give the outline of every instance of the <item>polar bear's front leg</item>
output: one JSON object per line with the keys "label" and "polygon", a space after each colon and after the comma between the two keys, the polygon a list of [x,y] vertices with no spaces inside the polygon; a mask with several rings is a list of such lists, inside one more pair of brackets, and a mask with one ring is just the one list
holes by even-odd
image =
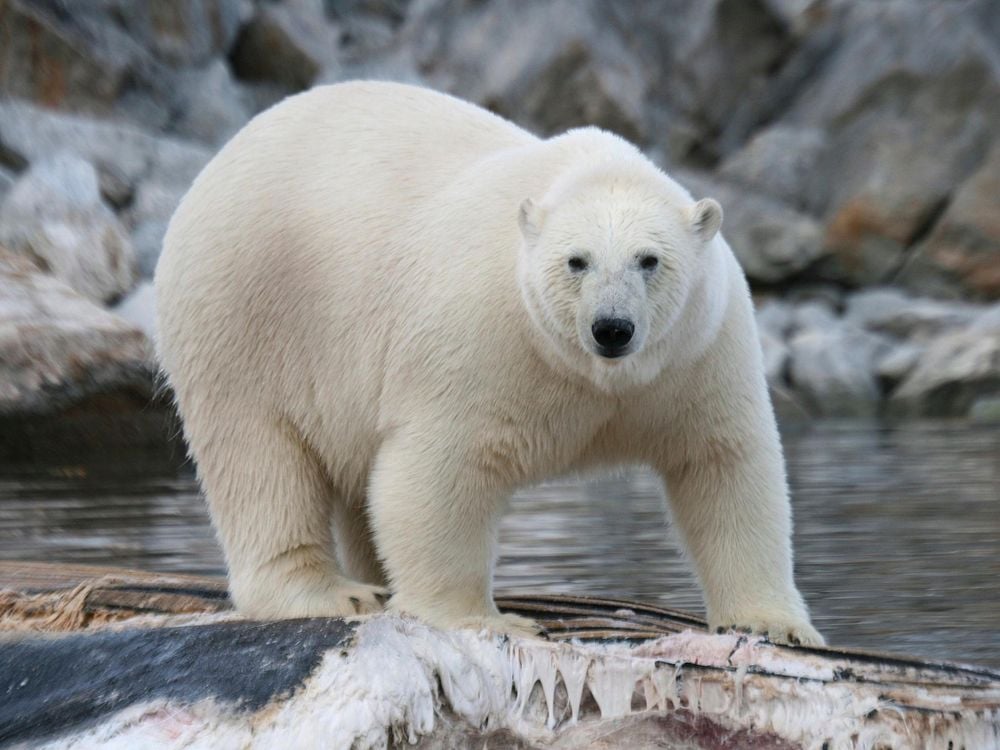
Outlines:
{"label": "polar bear's front leg", "polygon": [[492,580],[498,520],[507,500],[507,493],[494,485],[464,454],[462,447],[451,444],[430,431],[424,438],[397,436],[383,445],[372,472],[369,503],[377,550],[389,577],[392,593],[389,609],[416,616],[439,628],[464,627],[525,635],[540,631],[533,621],[513,615],[500,614],[492,599]]}
{"label": "polar bear's front leg", "polygon": [[767,635],[776,642],[821,645],[824,639],[810,624],[808,611],[793,581],[790,511],[780,449],[775,440],[763,440],[763,445],[701,452],[701,460],[691,460],[664,470],[673,517],[693,562],[705,596],[710,629],[744,629]]}

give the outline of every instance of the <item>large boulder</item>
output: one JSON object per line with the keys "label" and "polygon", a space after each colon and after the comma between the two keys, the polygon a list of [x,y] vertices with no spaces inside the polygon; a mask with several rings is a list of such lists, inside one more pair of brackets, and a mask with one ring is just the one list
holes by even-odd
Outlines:
{"label": "large boulder", "polygon": [[922,344],[910,342],[903,342],[895,345],[879,358],[875,367],[875,371],[880,381],[889,389],[893,388],[906,378],[915,368],[923,355],[926,347]]}
{"label": "large boulder", "polygon": [[130,0],[107,0],[75,2],[60,0],[5,0],[0,3],[0,95],[23,99],[51,108],[104,116],[115,115],[159,129],[169,124],[174,114],[170,104],[178,85],[178,70],[205,65],[218,54],[227,52],[252,6],[250,0],[158,0],[154,2],[134,2]]}
{"label": "large boulder", "polygon": [[607,22],[602,11],[611,11],[614,6],[586,0],[557,0],[547,3],[526,2],[484,3],[469,0],[427,0],[415,3],[401,35],[402,44],[411,46],[420,72],[437,86],[478,103],[546,134],[594,123],[641,142],[648,134],[644,126],[644,101],[646,82],[642,66]]}
{"label": "large boulder", "polygon": [[187,67],[205,64],[214,57],[227,52],[231,47],[241,26],[249,17],[252,6],[248,0],[157,0],[153,2],[135,2],[131,0],[105,0],[93,5],[106,8],[102,16],[110,22],[122,25],[129,34],[164,63],[172,66]]}
{"label": "large boulder", "polygon": [[0,204],[2,204],[5,195],[13,185],[16,178],[13,172],[0,166]]}
{"label": "large boulder", "polygon": [[223,59],[217,59],[205,68],[183,76],[180,84],[181,92],[175,105],[179,114],[172,129],[181,136],[213,144],[223,143],[250,119],[251,113],[248,97],[231,75],[228,65]]}
{"label": "large boulder", "polygon": [[790,353],[789,376],[795,392],[800,393],[811,413],[822,416],[853,417],[873,417],[878,413],[881,393],[875,373],[875,363],[888,348],[887,341],[843,322],[816,328],[806,328],[793,335],[789,343]]}
{"label": "large boulder", "polygon": [[232,65],[238,77],[252,81],[264,81],[277,84],[289,91],[297,91],[310,87],[322,70],[339,65],[339,35],[335,27],[328,23],[318,3],[297,2],[280,5],[261,5],[248,23],[242,28],[231,53]]}
{"label": "large boulder", "polygon": [[108,113],[137,72],[148,63],[146,51],[116,25],[97,21],[89,11],[96,3],[59,3],[54,0],[3,0],[0,4],[0,93],[32,100],[46,106],[100,113]]}
{"label": "large boulder", "polygon": [[31,260],[42,270],[50,272],[85,297],[97,302],[107,302],[120,296],[133,285],[136,271],[132,247],[127,232],[112,211],[102,202],[97,173],[91,164],[71,154],[63,152],[36,163],[15,183],[0,208],[0,244]]}
{"label": "large boulder", "polygon": [[980,168],[963,183],[926,239],[917,246],[896,281],[916,291],[942,297],[1000,299],[1000,141]]}
{"label": "large boulder", "polygon": [[793,306],[784,301],[776,298],[769,298],[760,302],[755,311],[756,322],[760,332],[765,332],[780,340],[784,340],[792,328],[793,322]]}
{"label": "large boulder", "polygon": [[977,404],[982,404],[1000,397],[1000,325],[973,326],[968,329],[943,335],[930,343],[904,381],[891,395],[888,406],[891,414],[898,416],[925,416],[932,417],[969,415]]}
{"label": "large boulder", "polygon": [[827,137],[824,130],[813,127],[796,127],[784,125],[775,125],[759,132],[741,149],[724,160],[719,169],[719,174],[751,191],[759,190],[799,210],[805,209],[808,204],[805,188],[811,180],[816,164],[827,148]]}
{"label": "large boulder", "polygon": [[773,118],[783,101],[771,93],[785,61],[801,43],[788,16],[771,0],[639,0],[635,2],[595,3],[601,14],[598,24],[603,36],[616,32],[635,59],[645,80],[646,95],[643,103],[652,140],[675,161],[697,164],[710,163],[740,143],[758,123]]}
{"label": "large boulder", "polygon": [[593,123],[665,152],[671,160],[703,165],[721,153],[720,139],[737,145],[757,123],[774,115],[778,99],[761,95],[797,41],[787,17],[766,0],[707,0],[695,3],[684,0],[641,0],[624,3],[577,0],[485,2],[474,0],[419,0],[413,4],[399,40],[413,49],[419,68],[435,85],[484,105],[533,128],[549,133]]}
{"label": "large boulder", "polygon": [[127,204],[140,181],[150,179],[169,184],[190,183],[212,156],[213,151],[201,145],[175,138],[155,136],[135,126],[116,122],[51,111],[22,102],[0,100],[0,155],[26,163],[30,163],[62,150],[70,151],[91,162],[100,172],[102,193],[115,205]]}
{"label": "large boulder", "polygon": [[973,11],[988,4],[987,0],[959,3],[937,0],[919,3],[895,1],[845,4],[829,23],[837,27],[839,41],[828,60],[820,66],[781,121],[784,125],[825,129],[830,142],[816,162],[804,193],[810,210],[826,218],[826,245],[831,255],[821,274],[849,284],[866,285],[890,280],[904,263],[907,248],[920,241],[945,205],[953,189],[977,168],[1000,131],[1000,74],[996,48]]}
{"label": "large boulder", "polygon": [[963,328],[971,324],[982,310],[969,304],[924,298],[913,298],[896,288],[872,288],[850,295],[846,305],[845,316],[848,321],[861,328],[902,338],[929,339],[946,331]]}
{"label": "large boulder", "polygon": [[51,275],[42,273],[25,259],[0,250],[0,416],[38,414],[62,410],[90,397],[123,392],[148,396],[152,391],[154,364],[149,342],[139,329],[94,304]]}

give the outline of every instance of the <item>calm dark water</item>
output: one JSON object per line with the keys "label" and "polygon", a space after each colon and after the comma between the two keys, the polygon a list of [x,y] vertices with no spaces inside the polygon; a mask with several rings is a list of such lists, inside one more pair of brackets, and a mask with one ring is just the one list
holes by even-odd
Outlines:
{"label": "calm dark water", "polygon": [[[831,423],[786,430],[785,444],[793,496],[797,576],[819,628],[832,643],[1000,666],[1000,427],[921,422],[895,428]],[[164,571],[222,573],[222,559],[190,469],[170,462],[109,457],[105,462],[82,465],[0,465],[0,558],[117,565]],[[497,583],[499,589],[604,594],[659,602],[700,612],[700,597],[663,515],[658,483],[648,474],[636,471],[597,480],[566,480],[535,488],[516,497],[502,530]]]}

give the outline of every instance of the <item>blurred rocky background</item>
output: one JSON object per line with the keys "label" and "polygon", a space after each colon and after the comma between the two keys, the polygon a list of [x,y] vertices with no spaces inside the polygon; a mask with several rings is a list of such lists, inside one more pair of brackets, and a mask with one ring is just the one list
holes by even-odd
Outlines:
{"label": "blurred rocky background", "polygon": [[1000,3],[995,0],[551,0],[0,0],[0,427],[9,451],[56,431],[94,440],[94,422],[127,416],[126,441],[143,441],[162,431],[167,399],[156,400],[151,277],[169,216],[200,168],[245,121],[283,97],[311,86],[362,77],[421,83],[471,99],[543,135],[593,123],[632,139],[698,196],[715,196],[725,208],[724,231],[754,286],[768,374],[782,417],[963,417],[1000,422]]}

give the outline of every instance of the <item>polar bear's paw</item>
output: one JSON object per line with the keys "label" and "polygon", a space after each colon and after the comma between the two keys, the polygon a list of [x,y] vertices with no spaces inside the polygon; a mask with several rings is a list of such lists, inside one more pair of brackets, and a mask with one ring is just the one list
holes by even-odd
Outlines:
{"label": "polar bear's paw", "polygon": [[340,612],[340,616],[361,615],[378,613],[384,611],[384,605],[389,596],[389,590],[384,587],[361,583],[348,579],[342,579],[330,592],[334,607]]}
{"label": "polar bear's paw", "polygon": [[464,618],[456,623],[456,627],[481,631],[486,631],[494,634],[521,637],[541,637],[544,633],[544,629],[532,619],[508,613],[489,616]]}
{"label": "polar bear's paw", "polygon": [[773,643],[785,645],[800,646],[822,646],[826,644],[823,638],[808,621],[799,619],[786,619],[778,617],[764,617],[739,618],[738,622],[714,626],[714,632],[721,633],[732,631],[741,632],[764,636]]}
{"label": "polar bear's paw", "polygon": [[254,596],[250,601],[237,597],[237,607],[245,616],[263,619],[289,619],[311,617],[350,617],[377,613],[382,611],[389,592],[383,587],[361,583],[338,575],[322,581],[312,580],[304,582],[286,580],[279,586],[263,587],[253,592]]}

